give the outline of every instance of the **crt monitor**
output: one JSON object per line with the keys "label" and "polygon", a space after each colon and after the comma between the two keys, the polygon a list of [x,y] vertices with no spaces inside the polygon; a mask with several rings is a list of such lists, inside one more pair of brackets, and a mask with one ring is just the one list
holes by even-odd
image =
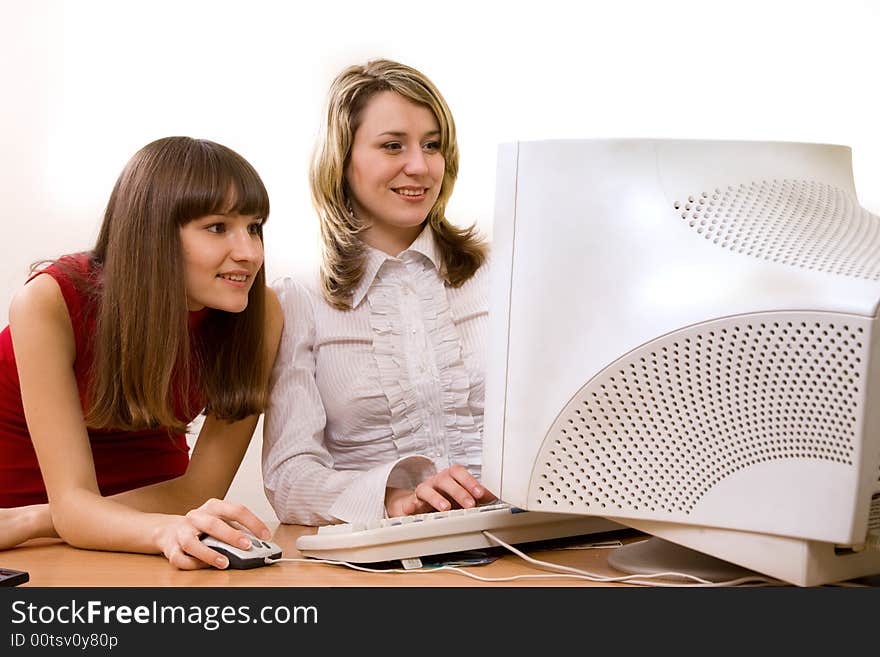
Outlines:
{"label": "crt monitor", "polygon": [[535,141],[504,144],[499,148],[493,245],[483,480],[501,498],[524,509],[604,516],[665,540],[797,585],[814,585],[880,573],[880,333],[877,316],[880,299],[880,219],[858,205],[849,147],[802,143],[632,139]]}

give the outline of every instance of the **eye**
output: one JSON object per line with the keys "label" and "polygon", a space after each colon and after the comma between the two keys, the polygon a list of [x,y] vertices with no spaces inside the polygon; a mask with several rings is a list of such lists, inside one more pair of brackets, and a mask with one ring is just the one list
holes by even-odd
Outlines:
{"label": "eye", "polygon": [[393,141],[395,142],[387,142],[382,145],[381,149],[391,152],[399,152],[402,148],[402,144],[399,142]]}
{"label": "eye", "polygon": [[430,141],[423,144],[423,150],[430,152],[439,152],[441,148],[441,145],[439,141]]}
{"label": "eye", "polygon": [[255,235],[262,235],[262,220],[249,224],[248,229],[250,234]]}
{"label": "eye", "polygon": [[224,233],[226,229],[225,223],[214,223],[204,227],[207,231],[218,234]]}

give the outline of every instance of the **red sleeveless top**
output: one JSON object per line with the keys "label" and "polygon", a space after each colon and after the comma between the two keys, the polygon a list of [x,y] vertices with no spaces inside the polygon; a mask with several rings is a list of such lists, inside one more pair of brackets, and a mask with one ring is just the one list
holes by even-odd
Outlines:
{"label": "red sleeveless top", "polygon": [[[185,434],[172,433],[163,428],[129,431],[87,428],[100,492],[106,496],[180,476],[185,472],[189,461],[188,447]],[[10,331],[8,325],[0,334],[0,508],[48,502],[46,492],[25,419]],[[70,268],[82,275],[84,281],[95,280],[86,253],[61,259],[65,266],[52,265],[34,275],[48,274],[57,281],[67,307],[74,333],[76,352],[74,372],[82,401],[89,384],[89,373],[92,363],[92,341],[96,319],[96,305],[91,297],[78,289],[65,269]],[[188,391],[188,404],[182,398],[171,401],[179,418],[189,423],[196,417],[185,417],[184,408],[203,408],[205,404],[198,391],[194,387]],[[205,311],[190,314],[190,332],[195,331]]]}

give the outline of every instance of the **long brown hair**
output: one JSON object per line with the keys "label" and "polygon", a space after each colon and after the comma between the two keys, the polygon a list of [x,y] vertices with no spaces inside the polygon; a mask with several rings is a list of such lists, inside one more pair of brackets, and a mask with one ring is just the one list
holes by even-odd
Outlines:
{"label": "long brown hair", "polygon": [[475,227],[459,228],[447,221],[445,212],[458,172],[458,148],[454,121],[449,107],[437,88],[428,78],[414,68],[387,59],[377,59],[362,65],[351,66],[340,73],[332,83],[328,95],[325,116],[316,145],[309,176],[312,199],[319,216],[322,241],[322,260],[321,277],[324,296],[331,305],[341,309],[349,309],[351,296],[363,273],[365,248],[358,235],[370,226],[351,213],[345,174],[355,134],[367,103],[374,95],[383,91],[394,91],[410,101],[427,107],[434,115],[440,127],[440,149],[445,161],[444,175],[439,195],[426,220],[434,234],[443,262],[441,274],[449,286],[458,287],[468,280],[485,261],[486,248]]}
{"label": "long brown hair", "polygon": [[[147,144],[130,159],[113,188],[91,258],[102,282],[92,288],[97,304],[93,367],[87,401],[86,421],[89,426],[130,430],[161,425],[176,431],[185,430],[185,422],[176,416],[173,399],[184,398],[193,382],[206,400],[205,412],[229,421],[264,411],[267,397],[264,346],[265,302],[265,270],[261,267],[250,290],[247,308],[239,313],[208,309],[193,345],[190,339],[183,259],[179,228],[193,219],[211,214],[237,213],[267,218],[269,211],[268,193],[255,169],[233,150],[211,141],[181,137],[169,137]],[[201,409],[185,409],[192,416]]]}

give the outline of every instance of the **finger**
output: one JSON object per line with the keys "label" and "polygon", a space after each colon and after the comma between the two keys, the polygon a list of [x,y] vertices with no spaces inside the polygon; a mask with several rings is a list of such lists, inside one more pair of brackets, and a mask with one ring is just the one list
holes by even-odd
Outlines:
{"label": "finger", "polygon": [[[209,567],[209,563],[191,556],[184,552],[180,545],[176,545],[172,550],[170,555],[168,555],[168,559],[171,565],[180,570],[194,570]],[[216,553],[218,557],[223,556]]]}
{"label": "finger", "polygon": [[480,484],[478,480],[462,465],[457,464],[449,467],[449,473],[455,481],[456,481],[472,495],[476,499],[482,499],[487,492]]}
{"label": "finger", "polygon": [[415,492],[416,497],[423,502],[432,510],[446,511],[451,508],[451,503],[430,484],[426,482],[423,482],[416,487]]}
{"label": "finger", "polygon": [[435,509],[418,498],[415,492],[404,502],[403,513],[405,515],[413,515],[430,512]]}
{"label": "finger", "polygon": [[200,508],[187,512],[186,518],[190,525],[197,530],[196,534],[200,533],[209,535],[232,546],[238,547],[242,549],[249,549],[251,545],[251,538],[242,531],[232,526],[224,519],[205,511]]}
{"label": "finger", "polygon": [[480,493],[477,497],[482,502],[495,502],[498,498],[496,495],[484,487],[479,485]]}
{"label": "finger", "polygon": [[266,524],[244,505],[233,503],[224,500],[212,499],[203,504],[200,508],[227,521],[235,521],[258,537],[267,540],[271,538],[271,532]]}
{"label": "finger", "polygon": [[442,492],[446,497],[452,499],[462,508],[470,508],[476,505],[476,501],[462,485],[460,485],[451,475],[437,477],[433,483],[435,488]]}
{"label": "finger", "polygon": [[212,566],[221,569],[228,567],[228,558],[204,543],[197,534],[185,533],[182,532],[183,535],[179,537],[178,544],[181,551],[193,559],[201,562],[202,566]]}

